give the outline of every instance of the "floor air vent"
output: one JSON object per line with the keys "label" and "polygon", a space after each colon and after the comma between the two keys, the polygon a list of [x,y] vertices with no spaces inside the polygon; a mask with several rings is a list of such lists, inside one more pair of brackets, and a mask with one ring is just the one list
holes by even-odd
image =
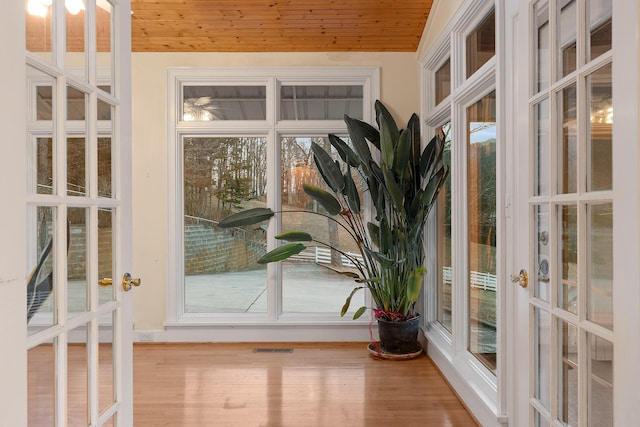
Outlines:
{"label": "floor air vent", "polygon": [[293,349],[289,348],[255,348],[253,353],[293,353]]}

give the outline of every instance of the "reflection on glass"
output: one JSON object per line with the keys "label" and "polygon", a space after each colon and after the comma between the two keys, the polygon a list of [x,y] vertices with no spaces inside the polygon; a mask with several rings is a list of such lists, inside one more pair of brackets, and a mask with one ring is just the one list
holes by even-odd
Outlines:
{"label": "reflection on glass", "polygon": [[589,364],[588,375],[589,373],[588,394],[588,413],[587,418],[589,427],[608,427],[614,425],[613,406],[613,394],[614,390],[613,375],[613,344],[610,342],[591,334],[587,334],[587,340],[589,352],[588,360]]}
{"label": "reflection on glass", "polygon": [[558,15],[558,36],[557,41],[558,63],[558,79],[567,75],[576,70],[577,62],[577,50],[576,46],[577,28],[577,1],[572,0],[568,2],[562,1],[557,3]]}
{"label": "reflection on glass", "polygon": [[35,91],[36,99],[36,115],[35,120],[40,121],[49,121],[53,120],[54,114],[53,91],[54,79],[46,75],[41,72],[29,67],[28,72],[28,77],[34,76],[34,80],[38,81]]}
{"label": "reflection on glass", "polygon": [[495,10],[492,10],[488,16],[466,37],[466,77],[469,77],[490,59],[495,55]]}
{"label": "reflection on glass", "polygon": [[589,137],[588,136],[589,152],[587,174],[587,191],[612,190],[612,149],[613,115],[612,84],[612,65],[608,64],[591,74],[587,78],[587,88],[590,104]]}
{"label": "reflection on glass", "polygon": [[558,228],[560,240],[558,246],[561,264],[561,281],[562,285],[559,289],[558,303],[560,307],[575,314],[577,313],[578,297],[577,284],[578,262],[577,206],[559,206],[559,223]]}
{"label": "reflection on glass", "polygon": [[239,120],[266,120],[266,86],[183,86],[182,120],[187,121]]}
{"label": "reflection on glass", "polygon": [[51,5],[47,6],[45,2],[30,0],[24,0],[26,13],[25,16],[26,20],[25,22],[26,26],[25,30],[26,34],[26,50],[38,56],[39,58],[51,63],[55,60],[52,54],[52,38]]}
{"label": "reflection on glass", "polygon": [[558,334],[560,353],[558,363],[559,371],[558,396],[558,418],[563,422],[569,426],[578,426],[578,334],[576,326],[560,320],[558,324],[559,329]]}
{"label": "reflection on glass", "polygon": [[547,311],[536,307],[534,310],[534,328],[535,333],[534,340],[534,355],[535,359],[534,372],[534,396],[543,406],[549,410],[551,409],[551,387],[550,383],[551,373],[551,316]]}
{"label": "reflection on glass", "polygon": [[587,205],[587,225],[589,232],[587,245],[589,258],[588,269],[588,319],[610,329],[613,329],[613,302],[612,298],[613,284],[613,204]]}
{"label": "reflection on glass", "polygon": [[550,133],[550,100],[546,98],[537,104],[534,108],[535,119],[534,123],[535,127],[534,133],[535,137],[534,141],[535,167],[534,171],[535,175],[535,180],[534,195],[548,195],[550,191],[550,167],[551,159],[550,152],[551,148]]}
{"label": "reflection on glass", "polygon": [[86,116],[87,97],[85,93],[70,86],[67,86],[67,120],[85,120]]}
{"label": "reflection on glass", "polygon": [[86,196],[87,192],[86,183],[87,183],[86,170],[86,158],[87,154],[86,149],[86,139],[71,137],[67,139],[67,194],[74,196]]}
{"label": "reflection on glass", "polygon": [[[98,98],[97,103],[97,119],[100,121],[107,121],[111,120],[112,113],[110,108],[112,108],[110,104]],[[101,88],[105,88],[109,91],[109,86],[101,86]]]}
{"label": "reflection on glass", "polygon": [[55,189],[54,184],[54,176],[53,171],[54,167],[54,163],[53,159],[54,153],[53,139],[48,137],[39,137],[35,139],[35,154],[36,186],[35,191],[39,194],[54,194]]}
{"label": "reflection on glass", "polygon": [[[98,406],[100,415],[115,402],[115,391],[114,387],[115,369],[114,354],[113,349],[112,334],[109,340],[101,340],[98,346]],[[100,318],[100,325],[111,329],[114,324],[115,312],[111,313]]]}
{"label": "reflection on glass", "polygon": [[[333,313],[339,311],[355,285],[354,280],[335,273],[324,266],[339,270],[349,270],[354,261],[346,256],[320,245],[316,248],[310,248],[283,263],[283,312],[326,312]],[[283,211],[305,210],[326,214],[326,211],[303,191],[303,183],[327,189],[315,166],[310,143],[315,142],[337,159],[337,154],[326,137],[306,138],[302,137],[281,139],[281,199]],[[311,215],[307,213],[288,213],[282,216],[282,231],[307,231],[317,240],[339,249],[355,259],[360,259],[359,250],[345,230],[334,222],[321,215]],[[364,291],[354,295],[351,306],[352,312],[364,305]],[[359,178],[353,174],[354,181],[359,185]]]}
{"label": "reflection on glass", "polygon": [[98,159],[97,169],[98,177],[97,186],[98,184],[98,197],[108,198],[112,197],[113,175],[112,168],[113,170],[112,155],[112,141],[110,136],[100,136],[97,141]]}
{"label": "reflection on glass", "polygon": [[534,427],[551,427],[550,421],[543,416],[541,413],[534,409]]}
{"label": "reflection on glass", "polygon": [[[107,278],[115,279],[113,273],[113,254],[115,249],[115,245],[113,239],[113,213],[111,208],[99,208],[98,213],[98,276],[97,281]],[[103,304],[115,299],[115,286],[101,286],[98,291],[99,293],[99,304]],[[117,283],[117,280],[113,280],[113,283]]]}
{"label": "reflection on glass", "polygon": [[88,405],[89,398],[88,391],[88,325],[84,325],[69,332],[70,342],[67,347],[67,412],[68,426],[88,426],[90,417]]}
{"label": "reflection on glass", "polygon": [[612,0],[588,0],[588,6],[589,20],[590,24],[587,30],[589,32],[588,37],[590,41],[590,48],[587,52],[587,61],[592,60],[611,49],[612,43]]}
{"label": "reflection on glass", "polygon": [[70,240],[68,249],[67,266],[67,292],[68,316],[71,317],[88,309],[87,267],[88,239],[88,209],[84,208],[68,208],[67,218],[70,229]]}
{"label": "reflection on glass", "polygon": [[[438,274],[437,289],[437,320],[446,329],[451,333],[452,321],[452,303],[451,299],[452,279],[452,260],[451,233],[452,228],[451,221],[451,175],[446,180],[438,196],[436,207],[437,217]],[[451,164],[451,142],[450,121],[439,129],[445,137],[445,148],[443,157],[443,161],[446,166],[450,168]]]}
{"label": "reflection on glass", "polygon": [[550,36],[549,13],[549,7],[548,0],[542,0],[535,3],[533,11],[533,15],[537,29],[536,36],[535,64],[536,80],[536,93],[548,87],[550,80]]}
{"label": "reflection on glass", "polygon": [[[96,39],[97,61],[98,72],[101,77],[113,83],[113,58],[112,49],[113,7],[109,1],[103,0],[98,0],[96,3]],[[113,85],[99,87],[109,94]]]}
{"label": "reflection on glass", "polygon": [[495,90],[467,109],[467,129],[468,133],[467,156],[468,254],[469,274],[469,350],[488,368],[494,372],[496,368],[496,107]]}
{"label": "reflection on glass", "polygon": [[444,63],[435,73],[435,104],[437,105],[449,95],[451,91],[451,70],[450,59],[447,59]]}
{"label": "reflection on glass", "polygon": [[55,379],[56,371],[56,352],[57,340],[55,337],[52,343],[44,343],[28,350],[27,355],[27,389],[28,427],[55,426],[55,395],[56,383]]}
{"label": "reflection on glass", "polygon": [[362,120],[363,116],[363,85],[312,85],[298,86],[282,85],[280,91],[280,120],[343,120],[344,115]]}
{"label": "reflection on glass", "polygon": [[576,86],[574,83],[561,91],[558,96],[558,107],[562,115],[561,128],[559,135],[561,142],[558,155],[558,174],[560,178],[558,192],[562,194],[573,193],[577,192],[577,119]]}
{"label": "reflection on glass", "polygon": [[88,79],[87,73],[83,71],[87,68],[87,59],[85,41],[85,9],[83,0],[65,0],[66,18],[66,50],[65,63],[67,68],[78,69],[82,69],[83,73],[77,76],[81,78]]}
{"label": "reflection on glass", "polygon": [[49,326],[56,324],[57,315],[54,309],[55,299],[54,250],[55,245],[53,240],[55,219],[55,208],[49,207],[37,207],[34,213],[36,218],[30,224],[29,255],[26,296],[28,333],[33,334]]}
{"label": "reflection on glass", "polygon": [[549,209],[548,205],[538,205],[534,206],[535,224],[534,236],[537,238],[535,257],[534,261],[537,269],[537,280],[534,281],[535,285],[534,293],[536,297],[548,302],[550,301],[550,291],[549,287],[550,281],[550,241],[549,236],[550,232]]}
{"label": "reflection on glass", "polygon": [[266,137],[191,137],[183,139],[183,193],[184,231],[185,312],[266,312],[266,278],[265,267],[255,262],[266,252],[266,225],[229,229],[218,229],[217,223],[232,212],[255,207],[266,207]]}

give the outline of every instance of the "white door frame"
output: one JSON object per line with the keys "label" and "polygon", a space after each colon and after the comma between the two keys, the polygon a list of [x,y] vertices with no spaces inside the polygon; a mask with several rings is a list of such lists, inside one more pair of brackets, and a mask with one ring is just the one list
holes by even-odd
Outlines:
{"label": "white door frame", "polygon": [[[640,266],[640,159],[638,118],[640,110],[640,71],[638,30],[640,22],[640,8],[637,0],[623,2],[613,0],[613,94],[615,110],[613,152],[613,203],[614,207],[613,226],[613,304],[614,332],[614,426],[636,425],[640,416],[640,394],[637,389],[640,376]],[[515,113],[510,120],[514,125],[515,148],[510,162],[512,166],[510,176],[514,186],[513,199],[514,236],[510,239],[514,261],[510,265],[512,275],[524,267],[530,270],[529,215],[529,182],[532,157],[530,146],[532,124],[529,111],[530,52],[529,41],[529,0],[519,0],[515,62],[519,65],[518,78],[514,83]],[[529,309],[529,290],[516,287],[513,311],[510,316],[515,329],[510,334],[513,340],[513,351],[509,363],[512,381],[509,386],[512,391],[514,404],[509,424],[515,426],[528,426],[530,413],[529,403],[533,380],[529,366],[535,360],[532,356],[532,339],[529,335],[531,316]]]}
{"label": "white door frame", "polygon": [[25,289],[26,271],[26,207],[25,203],[26,187],[24,183],[26,176],[26,132],[25,57],[25,34],[24,3],[15,1],[3,4],[3,11],[0,15],[0,37],[2,41],[0,54],[5,65],[0,68],[0,85],[3,95],[0,104],[0,122],[2,126],[2,142],[0,146],[0,180],[3,184],[1,192],[3,208],[0,214],[0,233],[3,243],[0,247],[0,311],[4,320],[0,323],[0,341],[2,345],[2,362],[0,366],[0,412],[0,426],[26,426],[26,336],[26,293]]}
{"label": "white door frame", "polygon": [[[27,99],[25,33],[25,0],[5,4],[0,19],[0,37],[3,41],[1,54],[5,66],[0,69],[3,95],[0,110],[3,141],[0,145],[0,178],[2,183],[2,211],[0,215],[0,229],[4,244],[0,248],[0,311],[4,320],[0,323],[0,341],[3,347],[0,368],[0,426],[27,426],[27,337],[26,314],[27,246],[27,172],[26,103]],[[113,132],[122,145],[114,153],[118,167],[114,172],[120,210],[116,220],[120,227],[120,238],[116,238],[116,256],[122,260],[116,273],[121,276],[122,271],[132,271],[131,214],[131,53],[130,0],[111,0],[119,12],[118,23],[112,34],[115,49],[120,53],[115,63],[116,91],[120,107]],[[114,347],[116,370],[120,381],[115,382],[115,392],[118,405],[117,426],[133,426],[132,293],[127,293],[120,296],[120,308],[116,316],[113,334],[118,345]]]}

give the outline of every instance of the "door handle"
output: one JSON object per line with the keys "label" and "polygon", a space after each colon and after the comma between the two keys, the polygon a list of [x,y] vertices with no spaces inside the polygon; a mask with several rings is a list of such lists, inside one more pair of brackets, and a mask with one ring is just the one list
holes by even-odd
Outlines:
{"label": "door handle", "polygon": [[[122,280],[122,287],[125,292],[129,291],[134,287],[140,286],[141,282],[141,278],[134,278],[128,273],[124,273]],[[100,286],[105,287],[113,285],[113,278],[103,278],[98,282]]]}
{"label": "door handle", "polygon": [[528,275],[525,269],[521,269],[518,275],[511,275],[511,279],[512,283],[517,283],[523,288],[527,288],[528,284]]}

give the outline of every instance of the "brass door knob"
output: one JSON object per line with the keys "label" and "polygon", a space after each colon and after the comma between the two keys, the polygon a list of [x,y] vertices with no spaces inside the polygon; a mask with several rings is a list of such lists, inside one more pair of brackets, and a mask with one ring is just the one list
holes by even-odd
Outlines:
{"label": "brass door knob", "polygon": [[99,280],[98,284],[103,287],[105,287],[112,286],[113,280],[112,282],[112,278],[104,278],[100,280]]}
{"label": "brass door knob", "polygon": [[528,275],[525,269],[521,269],[518,275],[511,275],[511,279],[512,283],[517,283],[523,288],[527,288],[528,284]]}
{"label": "brass door knob", "polygon": [[[134,287],[139,287],[142,281],[138,278],[132,278],[129,273],[124,273],[122,281],[122,287],[125,292],[129,291]],[[113,278],[104,278],[99,280],[98,284],[103,287],[112,286],[113,284]]]}
{"label": "brass door knob", "polygon": [[122,283],[123,290],[126,292],[130,291],[134,286],[136,287],[140,286],[141,282],[141,278],[132,278],[130,274],[126,272],[123,276]]}

